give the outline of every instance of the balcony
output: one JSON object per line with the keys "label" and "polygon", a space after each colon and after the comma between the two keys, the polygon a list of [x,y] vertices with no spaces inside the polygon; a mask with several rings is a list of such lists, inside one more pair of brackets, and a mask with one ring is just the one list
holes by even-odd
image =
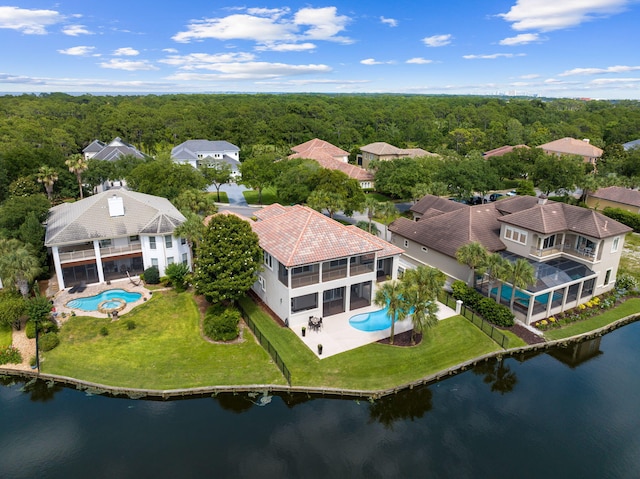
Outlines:
{"label": "balcony", "polygon": [[100,254],[102,258],[120,255],[124,253],[126,254],[129,253],[142,252],[142,246],[140,242],[136,242],[128,245],[122,246],[108,246],[100,248]]}
{"label": "balcony", "polygon": [[[67,263],[92,259],[96,259],[94,245],[82,244],[81,245],[62,247],[59,250],[59,258],[61,263]],[[132,253],[137,253],[142,251],[142,246],[140,242],[136,242],[131,244],[122,246],[106,246],[100,248],[100,254],[102,258],[112,257]]]}
{"label": "balcony", "polygon": [[533,247],[530,251],[530,255],[539,258],[546,258],[563,254],[578,258],[582,260],[587,260],[592,262],[596,261],[595,251],[591,248],[587,247],[583,248],[576,248],[570,245],[555,245],[557,246],[542,249]]}

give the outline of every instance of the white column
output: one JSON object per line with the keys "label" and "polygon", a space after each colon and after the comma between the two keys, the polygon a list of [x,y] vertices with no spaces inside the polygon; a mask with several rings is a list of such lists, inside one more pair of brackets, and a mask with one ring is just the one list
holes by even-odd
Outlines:
{"label": "white column", "polygon": [[96,266],[98,275],[98,279],[100,283],[105,283],[103,267],[101,258],[100,245],[98,240],[94,240],[93,242],[95,255],[96,259]]}
{"label": "white column", "polygon": [[59,251],[57,246],[53,246],[52,249],[54,264],[57,278],[60,291],[61,290],[65,289],[65,285],[63,277],[62,268],[59,255]]}

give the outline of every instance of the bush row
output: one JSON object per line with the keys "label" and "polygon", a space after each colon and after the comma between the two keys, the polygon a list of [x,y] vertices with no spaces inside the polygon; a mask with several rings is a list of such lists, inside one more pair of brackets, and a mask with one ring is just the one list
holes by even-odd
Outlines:
{"label": "bush row", "polygon": [[508,307],[497,303],[492,299],[486,297],[467,285],[462,281],[457,280],[452,285],[452,289],[454,298],[462,300],[464,305],[475,312],[487,321],[496,325],[504,327],[508,327],[514,325],[514,315]]}
{"label": "bush row", "polygon": [[640,214],[633,213],[620,208],[614,208],[608,207],[603,210],[603,214],[611,218],[632,228],[633,228],[634,232],[640,232]]}
{"label": "bush row", "polygon": [[21,354],[19,350],[13,346],[9,346],[4,350],[0,350],[0,364],[18,364],[22,362],[22,358]]}
{"label": "bush row", "polygon": [[232,307],[225,307],[220,305],[216,305],[209,308],[205,316],[203,325],[204,333],[207,337],[215,341],[229,341],[238,337],[239,333],[239,322],[241,318],[240,311]]}

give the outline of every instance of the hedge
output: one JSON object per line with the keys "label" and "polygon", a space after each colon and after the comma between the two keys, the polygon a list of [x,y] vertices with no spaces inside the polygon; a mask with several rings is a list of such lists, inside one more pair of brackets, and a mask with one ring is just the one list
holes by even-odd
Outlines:
{"label": "hedge", "polygon": [[487,321],[499,326],[508,327],[514,325],[514,315],[509,308],[501,304],[496,303],[496,301],[483,295],[467,285],[462,281],[455,281],[452,285],[453,296],[457,299],[462,300],[464,305],[478,314]]}
{"label": "hedge", "polygon": [[604,215],[630,227],[633,228],[634,232],[640,232],[640,214],[633,213],[623,209],[619,208],[606,207],[603,211]]}

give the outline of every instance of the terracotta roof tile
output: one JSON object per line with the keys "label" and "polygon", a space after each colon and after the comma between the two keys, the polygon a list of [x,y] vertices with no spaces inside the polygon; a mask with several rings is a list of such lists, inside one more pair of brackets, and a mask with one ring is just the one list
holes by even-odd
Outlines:
{"label": "terracotta roof tile", "polygon": [[562,154],[571,154],[594,158],[599,158],[603,154],[603,150],[590,144],[589,142],[568,137],[566,137],[538,146],[545,151]]}
{"label": "terracotta roof tile", "polygon": [[344,161],[343,158],[348,157],[349,153],[325,141],[317,138],[291,148],[295,153],[288,156],[288,159],[301,158],[307,158],[317,161],[323,168],[341,171],[357,181],[373,181],[374,175],[370,172],[362,168]]}

